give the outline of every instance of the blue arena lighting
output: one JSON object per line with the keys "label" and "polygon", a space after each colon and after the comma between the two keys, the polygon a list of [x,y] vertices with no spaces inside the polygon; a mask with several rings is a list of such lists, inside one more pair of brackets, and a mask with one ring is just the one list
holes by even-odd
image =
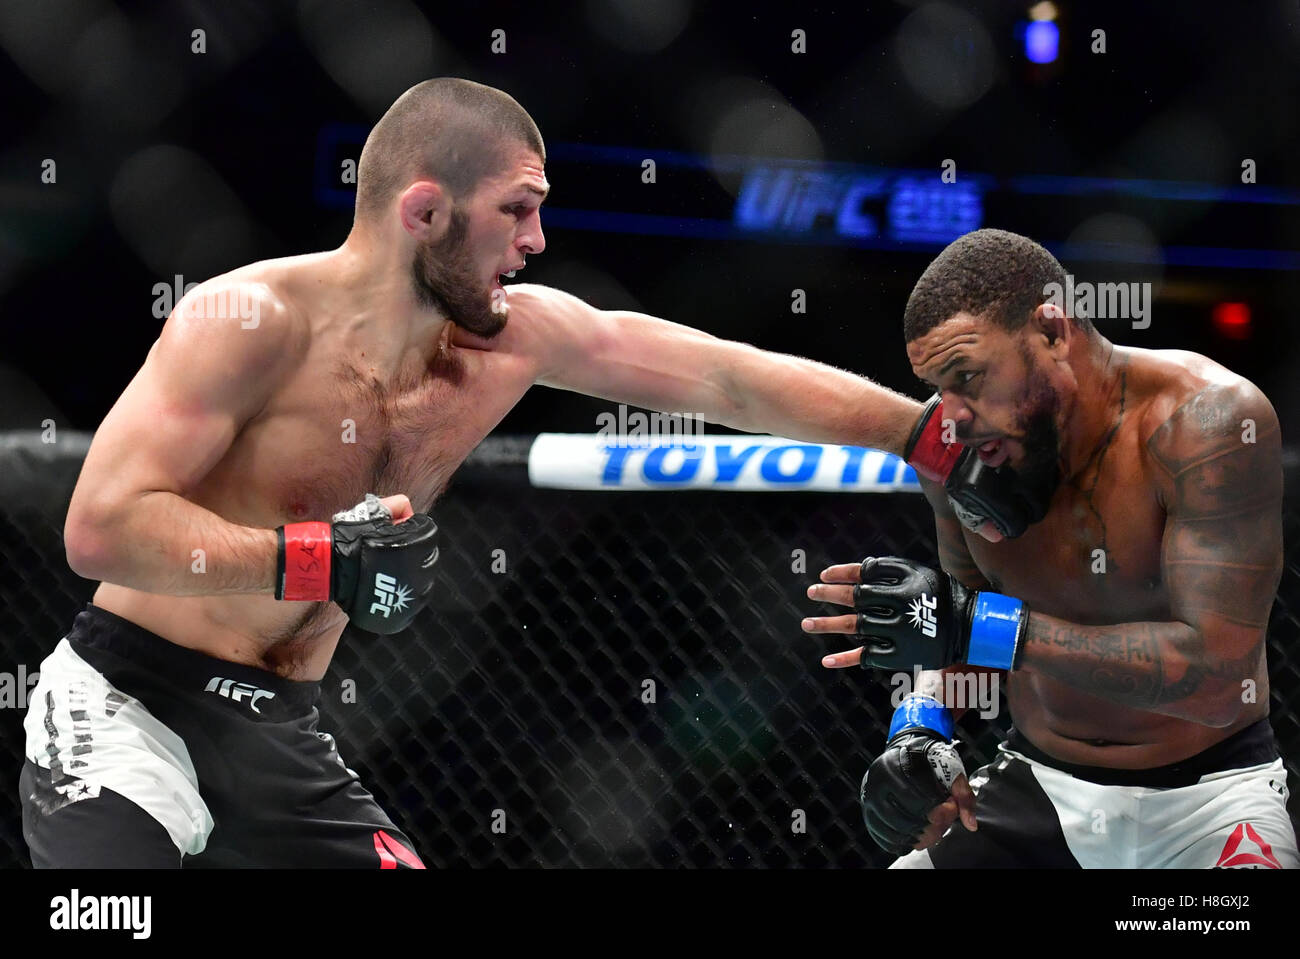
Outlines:
{"label": "blue arena lighting", "polygon": [[[740,155],[704,155],[680,151],[562,142],[548,145],[548,164],[558,166],[557,183],[563,178],[565,165],[627,168],[638,173],[643,158],[653,156],[661,169],[704,178],[725,174],[737,180],[737,195],[725,205],[697,214],[682,209],[665,212],[631,209],[568,207],[548,203],[542,214],[547,228],[635,235],[846,247],[894,252],[935,252],[960,235],[984,225],[986,200],[991,196],[1005,206],[1008,197],[1115,197],[1151,201],[1249,207],[1300,206],[1300,190],[1285,187],[1149,179],[1026,174],[1001,177],[965,171],[957,182],[943,183],[935,171],[882,167],[842,162],[768,158]],[[1106,262],[1131,262],[1183,267],[1300,271],[1300,250],[1167,244],[1158,249],[1114,243],[1069,243],[1046,235],[1039,240],[1061,259]],[[321,207],[352,210],[356,189],[339,183],[340,159],[358,157],[367,129],[358,125],[330,124],[318,134],[315,195]]]}
{"label": "blue arena lighting", "polygon": [[1035,21],[1028,24],[1024,32],[1025,53],[1028,60],[1038,64],[1045,64],[1054,62],[1058,56],[1059,38],[1059,29],[1053,21]]}

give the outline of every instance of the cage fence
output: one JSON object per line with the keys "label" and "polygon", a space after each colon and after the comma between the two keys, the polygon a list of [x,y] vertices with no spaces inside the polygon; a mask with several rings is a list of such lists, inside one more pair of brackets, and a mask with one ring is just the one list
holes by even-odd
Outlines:
{"label": "cage fence", "polygon": [[[934,562],[934,523],[923,497],[904,492],[599,492],[533,488],[519,462],[528,439],[504,437],[485,442],[434,509],[442,542],[438,596],[409,629],[388,638],[347,632],[322,686],[320,729],[333,733],[346,760],[432,866],[755,867],[886,866],[891,858],[872,843],[862,824],[856,796],[862,773],[884,744],[894,690],[882,673],[823,670],[819,659],[836,641],[802,634],[798,621],[818,609],[803,592],[823,566],[886,553]],[[33,432],[0,435],[0,671],[10,677],[0,708],[0,865],[27,866],[17,787],[23,752],[24,683],[65,632],[95,586],[71,572],[63,555],[62,522],[90,437],[66,433],[47,445]],[[1267,639],[1272,721],[1291,778],[1293,819],[1300,740],[1300,510],[1290,494],[1284,516],[1287,557]],[[989,760],[1011,721],[1001,703],[965,714],[957,726],[968,771]]]}

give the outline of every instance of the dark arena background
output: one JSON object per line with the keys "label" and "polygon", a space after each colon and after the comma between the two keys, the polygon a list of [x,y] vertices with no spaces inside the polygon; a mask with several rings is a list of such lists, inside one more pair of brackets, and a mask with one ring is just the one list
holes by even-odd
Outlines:
{"label": "dark arena background", "polygon": [[[784,7],[616,0],[528,8],[487,4],[182,2],[163,5],[48,0],[0,5],[3,212],[0,233],[0,865],[29,866],[17,801],[27,683],[95,588],[67,568],[61,527],[90,435],[139,367],[182,288],[251,261],[337,247],[351,225],[354,162],[370,125],[406,87],[431,76],[463,76],[504,89],[530,111],[546,139],[551,195],[541,213],[548,245],[520,279],[566,289],[603,308],[640,310],[725,337],[830,363],[923,398],[905,357],[900,318],[909,292],[929,260],[953,238],[984,225],[1014,230],[1044,243],[1079,281],[1152,285],[1150,315],[1096,320],[1116,344],[1201,352],[1259,384],[1278,410],[1287,447],[1286,565],[1268,636],[1272,721],[1296,791],[1300,763],[1300,516],[1293,445],[1300,422],[1296,316],[1300,213],[1300,15],[1294,2],[1196,6],[1122,3],[898,2]],[[877,491],[776,480],[747,490],[687,488],[647,469],[606,491],[543,487],[532,473],[538,434],[594,434],[611,403],[536,387],[459,472],[434,514],[442,532],[442,584],[411,630],[386,638],[347,634],[323,684],[321,728],[335,733],[343,756],[432,866],[805,867],[888,865],[862,826],[857,784],[884,742],[893,691],[883,674],[822,669],[819,656],[842,646],[802,634],[798,621],[821,610],[803,592],[824,565],[890,553],[935,562],[933,514],[894,461],[870,460]],[[998,707],[958,725],[968,771],[988,760],[1011,719]]]}

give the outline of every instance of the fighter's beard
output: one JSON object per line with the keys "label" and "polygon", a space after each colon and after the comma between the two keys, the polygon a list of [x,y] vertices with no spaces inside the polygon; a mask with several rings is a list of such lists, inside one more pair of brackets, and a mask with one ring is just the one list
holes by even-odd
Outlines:
{"label": "fighter's beard", "polygon": [[421,305],[440,312],[463,329],[487,339],[498,335],[506,326],[507,314],[503,300],[481,287],[475,266],[465,244],[468,227],[467,215],[458,208],[453,208],[447,233],[438,241],[418,248],[412,266],[414,292]]}
{"label": "fighter's beard", "polygon": [[1042,503],[1046,504],[1050,501],[1061,481],[1060,460],[1060,435],[1055,421],[1061,401],[1044,377],[1032,372],[1022,401],[1030,410],[1027,415],[1019,418],[1018,426],[1021,433],[1020,443],[1024,451],[1024,461],[1013,468],[1020,483]]}

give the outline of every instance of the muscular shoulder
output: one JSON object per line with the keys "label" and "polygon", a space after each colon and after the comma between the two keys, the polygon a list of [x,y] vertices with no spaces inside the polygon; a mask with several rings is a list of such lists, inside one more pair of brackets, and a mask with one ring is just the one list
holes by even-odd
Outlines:
{"label": "muscular shoulder", "polygon": [[[1141,351],[1148,396],[1140,422],[1141,437],[1147,457],[1156,466],[1156,482],[1172,493],[1172,483],[1193,469],[1235,474],[1215,477],[1215,482],[1272,481],[1271,471],[1281,466],[1276,454],[1280,446],[1280,426],[1271,402],[1255,384],[1209,359],[1193,352],[1171,351]],[[1250,472],[1263,470],[1270,475],[1252,477]]]}
{"label": "muscular shoulder", "polygon": [[1149,450],[1171,452],[1178,446],[1227,435],[1236,436],[1253,425],[1256,437],[1261,430],[1277,429],[1277,418],[1270,401],[1255,384],[1204,356],[1186,351],[1167,350],[1163,351],[1144,351],[1146,363],[1144,377],[1148,382],[1148,396],[1141,422],[1143,440]]}
{"label": "muscular shoulder", "polygon": [[156,348],[173,359],[184,358],[183,368],[192,371],[213,366],[221,369],[231,380],[245,380],[289,370],[301,361],[309,343],[310,327],[304,314],[272,283],[241,270],[211,278],[186,292],[165,323]]}
{"label": "muscular shoulder", "polygon": [[536,324],[561,321],[575,314],[592,312],[594,308],[579,297],[565,291],[539,284],[519,283],[506,287],[507,301],[511,319]]}
{"label": "muscular shoulder", "polygon": [[573,294],[544,285],[519,283],[506,287],[506,302],[509,310],[507,324],[499,335],[490,340],[485,340],[457,328],[453,333],[453,344],[496,353],[513,355],[532,364],[537,375],[542,375],[560,355],[589,339],[599,328],[600,311]]}

